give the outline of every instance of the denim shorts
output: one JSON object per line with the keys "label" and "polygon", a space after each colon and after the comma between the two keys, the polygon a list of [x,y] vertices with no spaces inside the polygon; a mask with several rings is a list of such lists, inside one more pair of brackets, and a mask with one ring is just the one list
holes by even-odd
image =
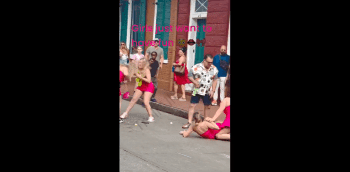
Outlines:
{"label": "denim shorts", "polygon": [[210,96],[207,94],[203,96],[201,95],[196,94],[196,96],[192,96],[191,99],[190,103],[191,102],[193,104],[198,104],[200,99],[202,99],[205,106],[206,105],[211,105]]}
{"label": "denim shorts", "polygon": [[127,65],[128,64],[128,60],[126,58],[125,60],[121,59],[120,60],[120,64],[125,65]]}

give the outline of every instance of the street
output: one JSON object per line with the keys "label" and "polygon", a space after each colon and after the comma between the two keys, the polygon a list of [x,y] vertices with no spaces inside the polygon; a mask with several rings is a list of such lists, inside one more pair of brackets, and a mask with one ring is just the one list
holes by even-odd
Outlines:
{"label": "street", "polygon": [[[223,172],[230,171],[230,141],[213,140],[202,138],[194,132],[188,138],[184,138],[178,133],[182,130],[182,125],[186,123],[186,119],[170,114],[165,113],[157,110],[152,110],[155,122],[147,124],[141,122],[146,122],[148,118],[146,109],[140,105],[136,104],[130,113],[128,118],[123,123],[119,124],[120,128],[120,159],[120,172],[152,172],[165,171],[169,172],[190,171],[213,172],[211,171]],[[121,113],[123,113],[128,105],[129,101],[122,100],[122,104]]]}

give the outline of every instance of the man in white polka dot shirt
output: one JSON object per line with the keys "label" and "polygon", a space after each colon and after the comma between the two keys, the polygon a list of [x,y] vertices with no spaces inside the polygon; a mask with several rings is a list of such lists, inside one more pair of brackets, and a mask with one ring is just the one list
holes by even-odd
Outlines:
{"label": "man in white polka dot shirt", "polygon": [[[193,117],[194,109],[197,104],[198,104],[200,99],[202,99],[204,104],[204,118],[208,117],[207,116],[207,112],[211,103],[210,99],[214,94],[215,89],[217,84],[218,74],[218,70],[213,64],[213,58],[210,54],[206,54],[204,58],[203,62],[195,65],[191,68],[188,75],[189,79],[194,85],[193,96],[192,94],[191,100],[191,104],[189,109],[188,118],[188,123],[182,126],[184,127],[181,128],[188,129],[191,124]],[[213,89],[209,89],[212,87],[213,85]]]}

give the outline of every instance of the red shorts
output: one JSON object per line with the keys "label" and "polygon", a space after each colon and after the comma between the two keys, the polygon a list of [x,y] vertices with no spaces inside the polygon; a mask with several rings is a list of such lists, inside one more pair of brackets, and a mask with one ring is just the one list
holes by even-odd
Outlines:
{"label": "red shorts", "polygon": [[154,86],[152,82],[148,83],[143,82],[142,85],[137,87],[136,89],[137,89],[143,92],[149,92],[154,93]]}

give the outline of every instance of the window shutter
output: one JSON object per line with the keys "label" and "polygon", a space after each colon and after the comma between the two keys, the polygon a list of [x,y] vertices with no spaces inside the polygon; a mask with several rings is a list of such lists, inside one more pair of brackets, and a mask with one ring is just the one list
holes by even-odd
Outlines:
{"label": "window shutter", "polygon": [[[140,20],[139,22],[141,23],[139,23],[141,26],[142,27],[146,25],[145,21],[146,19],[146,0],[141,0],[140,9],[140,14],[139,18]],[[145,29],[143,32],[138,32],[138,36],[140,41],[148,41],[146,40],[145,39],[145,31],[146,33]],[[144,52],[145,54],[145,49]]]}
{"label": "window shutter", "polygon": [[[162,27],[170,26],[170,20],[171,0],[158,0],[157,15],[157,20],[156,25],[157,23],[157,29],[159,25],[160,26],[162,31]],[[169,32],[158,32],[155,37],[161,39],[161,41],[159,44],[160,47],[163,48],[164,54],[164,60],[168,60],[168,48],[169,44],[167,46],[166,44],[169,43],[169,36]],[[173,29],[175,29],[175,26],[173,26]],[[166,46],[163,46],[164,43]],[[163,30],[165,30],[164,27]]]}
{"label": "window shutter", "polygon": [[126,42],[127,33],[127,29],[128,13],[128,7],[129,5],[127,1],[121,1],[122,4],[121,9],[121,26],[120,41]]}

